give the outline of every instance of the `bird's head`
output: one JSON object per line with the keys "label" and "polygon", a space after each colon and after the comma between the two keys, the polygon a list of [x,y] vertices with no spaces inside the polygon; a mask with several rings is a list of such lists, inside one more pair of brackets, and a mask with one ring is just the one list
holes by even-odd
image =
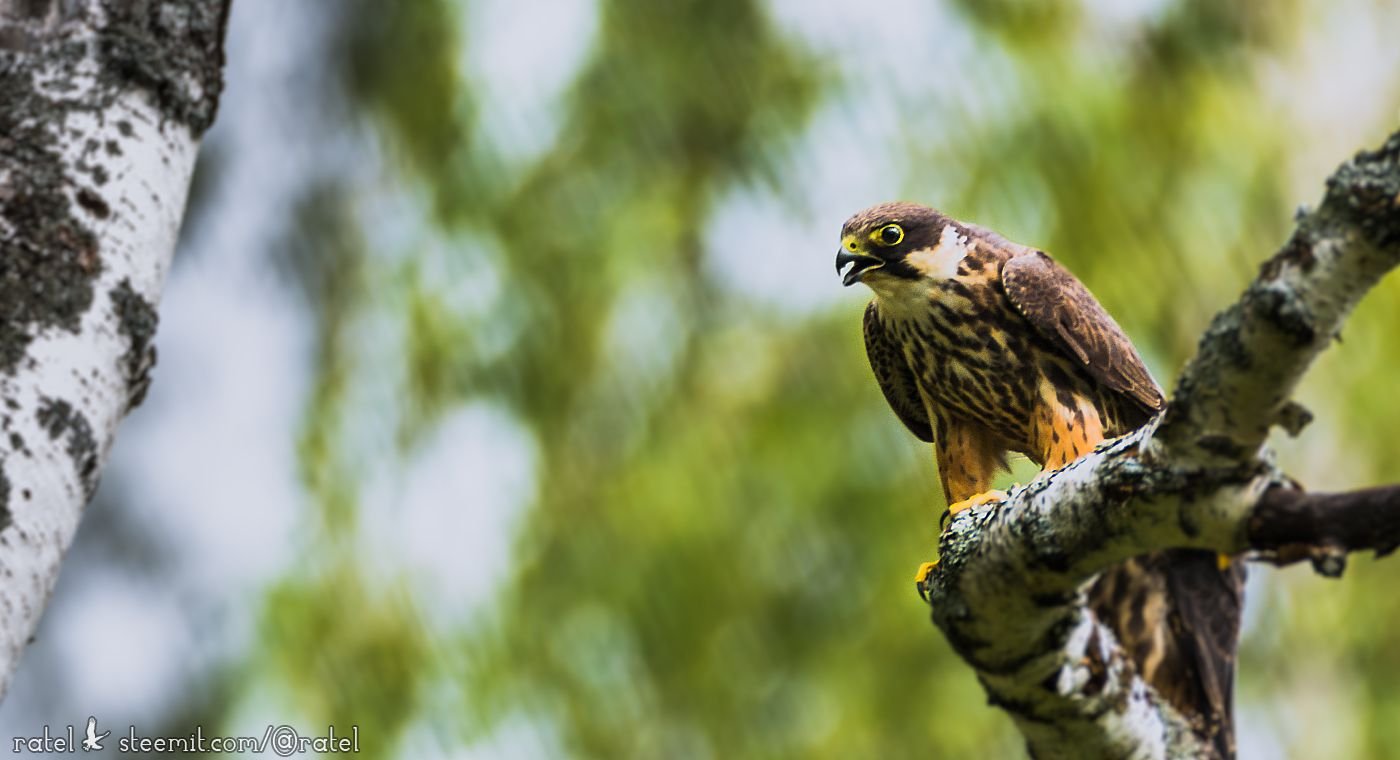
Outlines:
{"label": "bird's head", "polygon": [[922,263],[923,257],[911,255],[931,252],[938,247],[946,228],[953,224],[952,220],[932,208],[912,203],[897,202],[877,205],[859,212],[846,221],[841,230],[841,247],[836,256],[836,269],[839,275],[845,270],[842,280],[847,287],[861,281],[874,287],[884,278],[915,280],[929,275]]}

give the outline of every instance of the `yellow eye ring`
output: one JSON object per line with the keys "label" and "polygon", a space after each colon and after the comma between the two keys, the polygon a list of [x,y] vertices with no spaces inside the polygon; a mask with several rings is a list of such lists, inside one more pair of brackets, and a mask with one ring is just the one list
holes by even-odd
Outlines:
{"label": "yellow eye ring", "polygon": [[887,224],[877,230],[871,234],[871,239],[878,244],[887,247],[891,247],[899,244],[904,238],[904,230],[897,224]]}

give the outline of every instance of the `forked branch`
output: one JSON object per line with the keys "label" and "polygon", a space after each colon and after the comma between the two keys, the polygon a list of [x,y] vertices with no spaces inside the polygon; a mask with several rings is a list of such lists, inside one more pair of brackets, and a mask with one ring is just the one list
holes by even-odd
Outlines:
{"label": "forked branch", "polygon": [[1400,544],[1400,487],[1331,495],[1307,494],[1275,468],[1263,444],[1272,425],[1298,432],[1307,416],[1289,397],[1313,359],[1332,342],[1352,308],[1400,259],[1400,131],[1379,150],[1360,153],[1333,173],[1320,206],[1300,212],[1294,233],[1234,304],[1215,317],[1179,381],[1166,412],[1144,428],[1014,492],[1007,501],[959,513],[942,537],[940,567],[928,580],[934,620],[964,659],[976,670],[992,702],[1006,709],[1021,727],[1034,757],[1199,757],[1211,754],[1186,720],[1153,692],[1104,626],[1086,609],[1083,589],[1100,571],[1131,557],[1166,548],[1201,548],[1232,555],[1250,551],[1279,564],[1310,558],[1321,571],[1339,573],[1346,552],[1369,549],[1385,555]]}

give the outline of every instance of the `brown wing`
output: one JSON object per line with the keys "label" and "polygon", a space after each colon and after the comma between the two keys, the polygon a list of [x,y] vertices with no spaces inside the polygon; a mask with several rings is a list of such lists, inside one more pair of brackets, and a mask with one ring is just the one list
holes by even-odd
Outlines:
{"label": "brown wing", "polygon": [[1095,380],[1130,400],[1149,413],[1159,410],[1164,400],[1162,392],[1147,370],[1133,345],[1117,324],[1080,281],[1043,252],[1033,251],[1012,257],[1003,265],[1002,280],[1006,294],[1017,310],[1044,336],[1056,344],[1068,355],[1078,360]]}
{"label": "brown wing", "polygon": [[1180,666],[1167,672],[1181,675],[1174,680],[1164,672],[1154,686],[1177,704],[1194,703],[1199,711],[1198,732],[1212,744],[1222,758],[1233,758],[1235,750],[1232,711],[1234,674],[1242,612],[1245,563],[1238,559],[1222,571],[1217,553],[1201,550],[1174,550],[1162,553],[1167,567],[1163,570],[1171,600],[1168,624],[1181,659]]}
{"label": "brown wing", "polygon": [[911,432],[925,442],[933,442],[933,437],[930,422],[917,387],[915,378],[906,361],[900,347],[886,331],[879,317],[876,304],[872,301],[867,307],[864,317],[864,337],[869,360],[879,385],[887,401],[898,417]]}
{"label": "brown wing", "polygon": [[1243,597],[1244,563],[1238,560],[1222,571],[1215,552],[1186,549],[1152,553],[1125,562],[1103,573],[1090,593],[1089,602],[1099,619],[1109,625],[1144,677],[1175,708],[1190,719],[1198,735],[1215,749],[1217,758],[1234,758],[1232,691]]}

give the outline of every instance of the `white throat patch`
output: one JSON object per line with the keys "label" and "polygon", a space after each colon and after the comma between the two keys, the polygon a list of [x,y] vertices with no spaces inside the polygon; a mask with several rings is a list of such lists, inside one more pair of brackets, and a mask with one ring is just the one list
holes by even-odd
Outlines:
{"label": "white throat patch", "polygon": [[936,279],[950,279],[956,276],[959,265],[967,254],[967,237],[959,233],[953,224],[948,224],[944,228],[937,244],[932,248],[910,254],[906,259],[909,264],[929,278]]}

